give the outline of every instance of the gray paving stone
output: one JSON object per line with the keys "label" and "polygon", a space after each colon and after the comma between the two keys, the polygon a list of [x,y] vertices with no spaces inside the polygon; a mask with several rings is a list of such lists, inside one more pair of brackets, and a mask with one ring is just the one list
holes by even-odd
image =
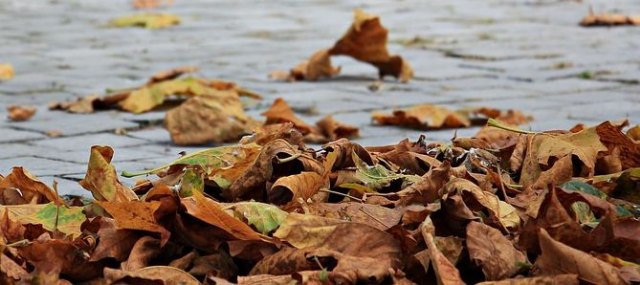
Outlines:
{"label": "gray paving stone", "polygon": [[17,130],[8,128],[0,128],[0,143],[12,142],[30,140],[40,139],[46,137],[39,133],[34,132]]}
{"label": "gray paving stone", "polygon": [[84,173],[86,170],[86,165],[48,159],[25,156],[21,157],[17,157],[2,159],[2,163],[0,165],[0,173],[5,175],[9,173],[14,166],[21,166],[23,167],[36,176],[50,176],[67,174],[78,173]]}
{"label": "gray paving stone", "polygon": [[56,138],[34,142],[35,145],[60,150],[80,150],[84,149],[88,151],[92,145],[108,145],[115,148],[131,146],[143,145],[149,142],[143,140],[132,138],[126,136],[104,133],[99,134],[92,134],[69,137]]}

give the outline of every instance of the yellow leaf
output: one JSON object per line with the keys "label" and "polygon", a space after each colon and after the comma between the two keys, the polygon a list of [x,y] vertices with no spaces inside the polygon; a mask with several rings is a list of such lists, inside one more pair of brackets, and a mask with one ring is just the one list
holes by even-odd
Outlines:
{"label": "yellow leaf", "polygon": [[138,14],[116,18],[111,21],[111,25],[118,27],[128,27],[137,26],[146,28],[150,29],[154,29],[163,28],[179,24],[181,20],[176,15],[163,13],[145,13],[141,14]]}
{"label": "yellow leaf", "polygon": [[12,65],[8,64],[0,64],[0,81],[10,79],[14,77],[14,70]]}

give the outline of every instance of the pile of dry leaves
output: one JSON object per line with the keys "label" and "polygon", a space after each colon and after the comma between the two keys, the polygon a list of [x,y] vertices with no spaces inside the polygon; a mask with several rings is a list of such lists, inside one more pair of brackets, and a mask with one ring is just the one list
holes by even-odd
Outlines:
{"label": "pile of dry leaves", "polygon": [[636,132],[622,133],[626,123],[605,122],[593,127],[577,126],[570,131],[526,132],[493,120],[473,138],[456,138],[450,143],[426,143],[424,137],[415,142],[407,140],[389,146],[362,146],[342,138],[317,149],[310,149],[303,143],[304,135],[290,123],[268,125],[234,145],[217,147],[182,156],[170,164],[138,173],[123,172],[124,177],[154,175],[138,181],[132,189],[122,184],[111,161],[114,151],[109,146],[93,146],[86,175],[79,183],[93,195],[93,201],[58,196],[56,184],[51,189],[19,166],[0,180],[0,214],[1,284],[66,284],[230,284],[330,284],[385,283],[458,284],[484,282],[488,284],[622,284],[640,281],[640,208],[640,146]]}

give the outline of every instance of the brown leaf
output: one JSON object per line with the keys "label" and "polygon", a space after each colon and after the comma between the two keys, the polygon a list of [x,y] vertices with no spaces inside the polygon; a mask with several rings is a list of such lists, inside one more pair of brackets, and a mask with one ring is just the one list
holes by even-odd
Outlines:
{"label": "brown leaf", "polygon": [[[8,256],[3,253],[0,253],[0,272],[4,274],[0,274],[0,282],[6,281],[7,285],[20,280],[24,281],[28,280],[29,274],[25,269]],[[6,275],[8,278],[12,279],[13,282],[10,282],[3,280],[2,275]]]}
{"label": "brown leaf", "polygon": [[232,258],[224,250],[216,253],[198,257],[193,261],[193,267],[189,270],[189,274],[199,277],[207,275],[208,276],[213,276],[229,280],[236,279],[238,269]]}
{"label": "brown leaf", "polygon": [[95,106],[100,99],[100,97],[96,95],[91,95],[93,96],[88,96],[79,98],[74,101],[60,102],[52,102],[49,106],[49,110],[63,110],[72,113],[82,113],[80,114],[89,113],[93,113],[95,110]]}
{"label": "brown leaf", "polygon": [[285,220],[276,231],[273,236],[287,242],[298,249],[308,248],[318,246],[333,232],[338,224],[345,223],[346,221],[307,214],[290,213]]}
{"label": "brown leaf", "polygon": [[617,148],[619,152],[619,157],[622,169],[626,169],[640,166],[640,144],[637,143],[620,131],[620,129],[615,126],[610,122],[606,121],[595,127],[595,129],[601,141],[608,149],[609,153],[613,153]]}
{"label": "brown leaf", "polygon": [[98,277],[101,269],[103,265],[98,263],[88,262],[88,254],[72,242],[67,240],[36,240],[27,245],[18,249],[20,255],[38,270],[47,273],[60,273],[65,274],[75,280],[81,281]]}
{"label": "brown leaf", "polygon": [[326,186],[329,182],[322,176],[315,172],[301,172],[303,173],[279,178],[267,192],[269,202],[279,205],[285,204],[292,201],[296,202],[299,199],[306,201],[318,192],[321,188]]}
{"label": "brown leaf", "polygon": [[613,26],[630,25],[634,26],[640,25],[640,16],[628,16],[620,14],[613,14],[605,13],[599,14],[595,14],[594,15],[592,11],[590,14],[582,19],[579,24],[584,27],[603,26]]}
{"label": "brown leaf", "polygon": [[121,269],[127,271],[134,271],[146,267],[150,264],[150,261],[161,253],[161,245],[159,240],[154,238],[150,236],[143,236],[135,242],[127,259],[127,260],[121,263]]}
{"label": "brown leaf", "polygon": [[545,276],[524,278],[520,278],[508,279],[497,281],[489,281],[485,282],[477,283],[477,285],[536,285],[547,284],[578,285],[579,281],[576,274],[560,274],[559,275]]}
{"label": "brown leaf", "polygon": [[246,224],[230,215],[220,208],[219,204],[212,200],[199,195],[195,195],[191,197],[181,199],[181,204],[185,207],[188,214],[201,220],[226,232],[236,239],[245,240],[262,240],[263,237]]}
{"label": "brown leaf", "polygon": [[260,275],[262,274],[279,275],[291,274],[298,271],[318,269],[318,265],[312,260],[307,259],[305,251],[287,247],[283,247],[281,250],[274,254],[266,257],[257,263],[250,272],[249,275]]}
{"label": "brown leaf", "polygon": [[446,108],[434,105],[424,104],[402,109],[394,110],[392,114],[374,113],[372,114],[373,120],[382,125],[396,125],[419,129],[431,129],[450,128],[467,127],[471,125],[470,121],[462,115],[455,112],[450,111]]}
{"label": "brown leaf", "polygon": [[238,276],[238,285],[260,285],[264,284],[275,285],[289,285],[296,282],[291,275],[279,275],[261,274],[257,274],[259,275]]}
{"label": "brown leaf", "polygon": [[8,117],[11,121],[26,121],[30,119],[30,118],[34,116],[37,110],[35,107],[29,106],[11,105],[7,107]]}
{"label": "brown leaf", "polygon": [[494,127],[488,126],[481,128],[476,135],[470,138],[456,138],[453,140],[453,144],[466,149],[477,148],[488,150],[501,150],[513,147],[517,144],[520,134]]}
{"label": "brown leaf", "polygon": [[115,221],[117,229],[124,229],[145,231],[159,234],[161,240],[161,244],[164,245],[168,240],[171,233],[156,221],[155,213],[158,210],[162,203],[157,201],[148,202],[136,201],[116,202],[96,201],[99,206],[103,208],[112,216]]}
{"label": "brown leaf", "polygon": [[[167,70],[161,71],[153,75],[149,79],[146,84],[149,85],[160,82],[177,78],[184,74],[189,73],[198,72],[199,68],[195,66],[182,66]],[[160,0],[133,0],[137,3],[147,2],[145,3],[154,2],[159,5]],[[135,8],[140,8],[139,6]],[[144,8],[149,8],[148,6]],[[169,0],[167,1],[173,1]]]}
{"label": "brown leaf", "polygon": [[520,269],[520,267],[528,262],[525,254],[517,250],[513,245],[499,230],[477,222],[472,222],[467,225],[466,242],[470,258],[482,267],[485,276],[487,280],[501,280],[515,275]]}
{"label": "brown leaf", "polygon": [[354,138],[359,137],[359,130],[357,127],[345,124],[337,121],[330,115],[328,115],[316,123],[317,129],[326,140],[327,141],[334,141],[338,139],[345,138],[350,139]]}
{"label": "brown leaf", "polygon": [[288,122],[292,123],[294,127],[298,130],[304,135],[309,134],[312,130],[312,126],[308,125],[304,121],[297,117],[289,105],[281,98],[277,98],[269,109],[261,114],[267,118],[265,124],[278,124]]}
{"label": "brown leaf", "polygon": [[466,284],[461,280],[460,274],[458,270],[438,249],[431,234],[427,234],[425,237],[425,241],[427,245],[428,251],[431,261],[431,263],[436,273],[438,284],[446,285],[457,284]]}
{"label": "brown leaf", "polygon": [[150,266],[131,271],[125,270],[120,270],[109,268],[104,268],[104,276],[108,284],[141,284],[145,285],[166,284],[173,284],[194,285],[201,284],[195,277],[179,269],[168,266]]}
{"label": "brown leaf", "polygon": [[366,62],[375,66],[379,69],[379,73],[380,77],[390,75],[400,79],[403,83],[409,81],[413,76],[413,71],[409,65],[402,57],[395,55],[390,55],[386,47],[388,34],[388,30],[381,25],[380,20],[378,16],[366,13],[357,8],[354,12],[354,21],[352,25],[342,38],[335,43],[333,47],[329,50],[329,55],[348,55],[360,61]]}
{"label": "brown leaf", "polygon": [[190,98],[179,106],[168,111],[165,116],[165,125],[171,136],[173,142],[179,145],[197,145],[214,142],[217,143],[233,141],[248,133],[258,124],[244,113],[243,106],[236,92],[232,90],[230,91],[216,91],[215,94],[198,96]]}
{"label": "brown leaf", "polygon": [[365,224],[378,229],[385,231],[399,223],[402,215],[402,212],[397,209],[392,209],[380,206],[352,202],[335,204],[333,203],[313,203],[308,205],[309,214],[320,216],[328,218]]}
{"label": "brown leaf", "polygon": [[151,9],[156,8],[164,4],[169,7],[173,2],[173,0],[165,0],[167,1],[159,0],[133,0],[132,2],[132,6],[137,9]]}
{"label": "brown leaf", "polygon": [[97,245],[90,257],[89,261],[97,261],[106,258],[113,258],[116,260],[121,262],[127,259],[131,250],[136,242],[140,237],[140,234],[132,230],[124,229],[117,229],[116,225],[114,220],[106,217],[100,217],[83,226],[83,230],[88,230],[95,233],[97,236]]}
{"label": "brown leaf", "polygon": [[100,201],[119,202],[126,202],[138,199],[137,195],[127,187],[122,184],[119,180],[114,167],[110,163],[113,157],[114,153],[113,149],[108,146],[92,146],[87,172],[84,179],[79,182],[82,187],[90,191],[95,199]]}
{"label": "brown leaf", "polygon": [[586,253],[568,246],[555,240],[543,229],[541,229],[539,235],[540,246],[542,253],[538,258],[534,266],[544,275],[567,274],[577,274],[579,279],[584,282],[588,282],[592,284],[626,284],[620,275],[617,268]]}
{"label": "brown leaf", "polygon": [[7,191],[10,189],[15,188],[19,189],[22,197],[28,202],[42,204],[42,203],[53,202],[59,205],[64,203],[62,199],[49,187],[22,167],[13,167],[12,172],[4,179],[0,180],[0,193]]}
{"label": "brown leaf", "polygon": [[[288,75],[284,80],[306,80],[315,81],[321,78],[328,77],[332,77],[340,73],[340,67],[333,67],[331,63],[329,51],[326,48],[321,50],[317,51],[307,60],[299,64],[292,69],[290,71]],[[272,78],[282,80],[282,76],[278,76],[281,78],[275,78],[275,74]]]}

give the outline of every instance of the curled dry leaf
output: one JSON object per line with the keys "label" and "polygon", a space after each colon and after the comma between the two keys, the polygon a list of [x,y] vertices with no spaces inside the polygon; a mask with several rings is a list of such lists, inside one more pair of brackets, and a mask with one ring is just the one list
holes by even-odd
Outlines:
{"label": "curled dry leaf", "polygon": [[440,252],[435,243],[432,234],[428,233],[424,236],[428,251],[429,257],[431,261],[430,263],[433,267],[439,284],[445,285],[462,284],[466,284],[461,278],[460,274],[457,268]]}
{"label": "curled dry leaf", "polygon": [[107,146],[92,146],[87,172],[84,179],[79,182],[81,186],[91,192],[94,198],[99,201],[120,202],[126,202],[138,199],[137,195],[130,189],[122,184],[118,179],[116,172],[115,167],[110,164],[114,154],[113,148]]}
{"label": "curled dry leaf", "polygon": [[288,72],[280,71],[276,71],[270,74],[271,79],[288,81],[301,80],[309,80],[313,81],[325,77],[332,77],[340,72],[340,67],[333,67],[331,64],[331,56],[343,55],[352,57],[357,60],[371,64],[377,68],[380,78],[389,75],[398,79],[402,82],[408,82],[413,76],[413,70],[405,59],[397,55],[392,55],[388,52],[387,47],[388,30],[381,25],[380,20],[378,16],[366,13],[359,9],[354,10],[354,22],[346,33],[329,49],[322,49],[317,51],[307,60],[299,64]]}
{"label": "curled dry leaf", "polygon": [[104,274],[106,281],[110,284],[175,284],[194,285],[201,284],[195,277],[188,273],[175,267],[167,266],[151,266],[129,271],[127,270],[122,270],[107,268],[104,269]]}
{"label": "curled dry leaf", "polygon": [[0,180],[0,193],[6,192],[13,188],[18,189],[21,198],[29,203],[38,203],[38,204],[50,202],[54,202],[59,205],[63,205],[63,200],[49,187],[28,171],[22,167],[13,167],[12,172],[6,177]]}
{"label": "curled dry leaf", "polygon": [[37,111],[36,107],[30,106],[11,105],[7,107],[8,117],[11,121],[15,121],[17,122],[22,121],[26,121],[33,117]]}
{"label": "curled dry leaf", "polygon": [[557,275],[546,276],[523,278],[519,278],[507,279],[499,281],[489,281],[485,282],[477,283],[477,285],[524,285],[547,284],[551,284],[576,285],[580,284],[576,274],[559,274]]}
{"label": "curled dry leaf", "polygon": [[115,27],[141,27],[149,29],[157,29],[164,28],[176,25],[180,23],[180,18],[175,15],[171,14],[163,13],[145,13],[141,14],[137,14],[128,16],[121,17],[111,20],[110,24]]}
{"label": "curled dry leaf", "polygon": [[388,54],[387,45],[388,30],[381,25],[379,17],[375,15],[366,13],[359,9],[354,10],[354,22],[342,38],[335,43],[333,47],[329,50],[329,54],[334,55],[345,55],[350,56],[360,61],[366,62],[373,65],[378,68],[379,76],[382,77],[389,75],[399,79],[403,82],[409,81],[413,76],[413,71],[406,60],[399,56]]}
{"label": "curled dry leaf", "polygon": [[298,130],[304,135],[309,134],[312,130],[312,126],[308,125],[301,119],[297,117],[289,105],[281,98],[277,98],[269,109],[261,114],[267,118],[265,124],[276,124],[288,122],[292,123],[294,127]]}
{"label": "curled dry leaf", "polygon": [[464,116],[458,113],[450,111],[443,107],[428,104],[424,105],[419,105],[403,109],[394,110],[392,114],[376,113],[372,113],[373,120],[382,125],[396,125],[419,129],[431,129],[450,128],[467,127],[471,125],[471,122]]}

